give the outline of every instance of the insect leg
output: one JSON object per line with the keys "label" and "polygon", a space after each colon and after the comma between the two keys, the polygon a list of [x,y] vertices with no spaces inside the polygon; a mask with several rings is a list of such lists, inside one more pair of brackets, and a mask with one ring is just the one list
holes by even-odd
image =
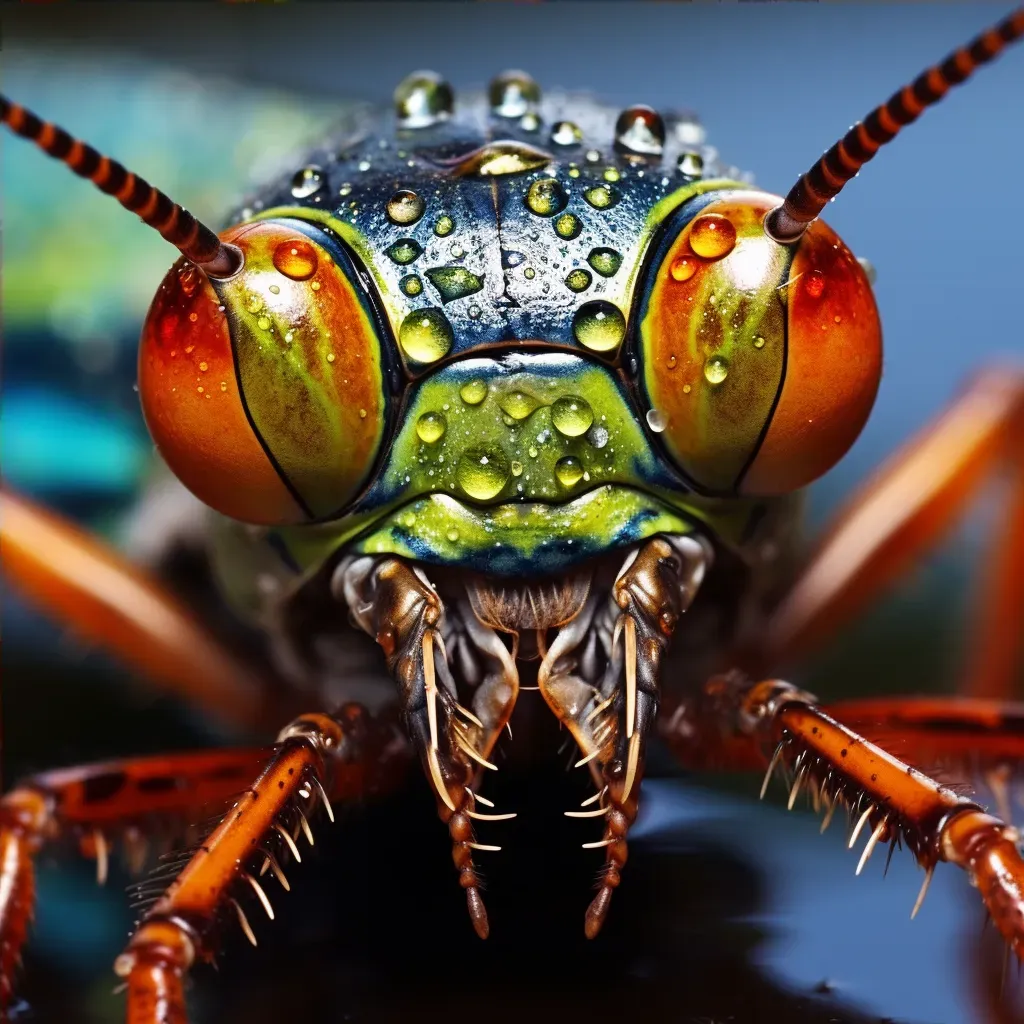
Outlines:
{"label": "insect leg", "polygon": [[480,893],[480,878],[473,861],[473,850],[491,850],[477,842],[471,819],[484,816],[474,809],[481,768],[495,768],[486,758],[510,715],[520,686],[514,663],[499,640],[474,619],[464,624],[493,668],[477,692],[471,713],[458,702],[458,692],[447,661],[442,629],[444,610],[440,597],[419,572],[399,559],[362,557],[342,563],[335,575],[335,591],[341,591],[357,624],[381,645],[389,670],[398,685],[403,716],[436,797],[440,818],[447,824],[453,845],[453,856],[475,930],[482,939],[490,933],[487,915]]}
{"label": "insect leg", "polygon": [[249,729],[265,729],[274,711],[259,684],[173,597],[123,557],[71,523],[6,490],[0,497],[0,541],[3,545],[5,578],[18,592],[87,640],[98,644],[166,690],[221,719]]}
{"label": "insect leg", "polygon": [[196,959],[213,960],[221,926],[236,919],[251,942],[256,942],[255,932],[243,907],[243,900],[255,911],[273,918],[273,906],[259,879],[267,864],[283,886],[280,864],[290,855],[298,862],[303,835],[312,843],[309,818],[330,799],[355,798],[389,778],[395,763],[389,755],[395,751],[393,723],[375,722],[362,708],[350,704],[335,715],[309,714],[296,719],[278,735],[278,746],[263,759],[264,767],[153,904],[115,963],[115,972],[128,982],[128,1019],[134,1024],[160,1024],[187,1021],[183,988],[184,976]]}
{"label": "insect leg", "polygon": [[1011,486],[1002,529],[993,537],[982,602],[973,631],[973,653],[968,663],[965,691],[976,697],[1009,697],[1021,653],[1021,622],[1024,617],[1024,432],[1024,374],[1010,368],[982,373],[949,409],[896,453],[848,504],[766,626],[759,649],[739,657],[740,665],[752,675],[763,675],[826,640],[905,572],[912,562],[933,547],[961,519],[985,483],[1004,471]]}
{"label": "insect leg", "polygon": [[829,815],[835,807],[845,807],[856,821],[850,846],[862,837],[868,840],[857,870],[862,868],[875,844],[899,838],[926,871],[926,880],[914,909],[916,915],[936,864],[943,860],[964,868],[978,889],[999,931],[1015,953],[1024,958],[1024,863],[1019,852],[1017,831],[979,806],[861,736],[820,709],[812,696],[779,679],[752,683],[738,672],[711,679],[699,696],[688,703],[685,716],[676,715],[676,747],[685,762],[687,742],[679,737],[702,736],[705,749],[715,742],[736,751],[746,743],[745,767],[752,749],[773,750],[765,783],[779,767],[792,775],[791,801],[804,787],[824,801]]}
{"label": "insect leg", "polygon": [[679,618],[693,598],[710,558],[702,544],[691,537],[655,538],[643,545],[621,570],[607,604],[614,624],[606,641],[609,657],[602,685],[596,690],[576,673],[577,663],[571,655],[590,630],[603,628],[599,595],[591,596],[579,617],[561,630],[537,672],[539,687],[550,707],[570,731],[584,755],[577,765],[589,764],[600,794],[598,810],[604,810],[605,826],[601,841],[588,845],[605,848],[605,866],[596,895],[585,914],[585,933],[592,938],[599,933],[628,855],[626,835],[636,817],[648,735],[657,714],[660,696],[659,667]]}
{"label": "insect leg", "polygon": [[[271,754],[270,748],[193,752],[102,763],[50,771],[26,779],[0,800],[0,1009],[11,996],[14,969],[23,944],[34,901],[33,857],[45,846],[71,839],[83,854],[96,858],[98,882],[106,880],[108,860],[120,845],[135,874],[142,869],[150,842],[187,837],[191,823],[222,807],[243,791]],[[151,888],[151,880],[141,884]]]}
{"label": "insect leg", "polygon": [[1009,822],[1014,818],[1012,786],[1019,782],[1024,760],[1024,706],[995,700],[940,696],[930,697],[889,697],[842,701],[826,708],[829,714],[873,742],[915,764],[941,765],[941,777],[953,783],[989,788],[1000,816]]}

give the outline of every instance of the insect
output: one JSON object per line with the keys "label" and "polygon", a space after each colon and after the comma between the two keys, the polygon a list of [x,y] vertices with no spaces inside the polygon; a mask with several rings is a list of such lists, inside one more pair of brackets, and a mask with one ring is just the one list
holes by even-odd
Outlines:
{"label": "insect", "polygon": [[[971,805],[887,760],[783,684],[756,686],[756,671],[815,632],[817,578],[838,587],[830,613],[845,616],[891,555],[883,536],[843,592],[836,567],[888,492],[883,484],[824,548],[789,598],[771,605],[785,560],[763,554],[783,541],[795,491],[839,457],[862,426],[878,381],[878,335],[867,278],[819,221],[791,240],[812,211],[796,195],[787,207],[695,164],[682,127],[637,107],[613,126],[599,109],[540,125],[530,82],[515,75],[496,82],[485,134],[464,119],[441,81],[420,76],[401,91],[397,148],[371,161],[358,140],[317,155],[293,178],[270,188],[243,228],[224,234],[245,262],[139,185],[128,202],[176,217],[168,232],[191,258],[167,278],[144,330],[140,385],[150,427],[171,469],[218,512],[264,531],[218,523],[219,550],[229,552],[235,591],[273,616],[279,642],[314,679],[332,667],[308,663],[313,639],[351,640],[366,632],[383,646],[408,732],[449,828],[471,918],[479,934],[489,929],[477,877],[473,820],[488,816],[480,779],[520,686],[534,685],[581,746],[581,760],[595,778],[595,799],[578,812],[598,820],[607,868],[585,922],[589,934],[599,930],[624,867],[627,829],[636,811],[646,738],[657,725],[687,763],[756,764],[764,750],[831,809],[848,804],[866,851],[900,836],[929,872],[939,857],[970,866],[982,852],[1012,874],[1018,864],[1010,837]],[[350,706],[343,715],[306,715],[285,731],[270,766],[171,886],[157,878],[158,899],[119,964],[137,1019],[183,1010],[179,979],[193,958],[209,956],[225,914],[252,932],[246,908],[270,905],[263,882],[293,856],[318,797],[351,797],[397,734]],[[188,815],[190,801],[237,793],[250,752],[37,780],[6,798],[7,935],[23,930],[32,848],[51,832],[74,831],[102,865],[110,839],[142,810]],[[244,703],[240,673],[196,632],[145,639],[148,667],[228,709]],[[3,527],[28,560],[8,571],[38,597],[62,529],[13,499]],[[886,716],[908,741],[954,748],[938,713],[901,704],[847,712],[852,725]],[[992,449],[1017,426],[1020,390],[1003,378],[972,394],[988,411]],[[995,918],[1012,942],[1016,933],[997,886],[987,892]],[[720,650],[734,650],[747,675],[718,675]],[[136,638],[122,621],[109,639],[128,656]],[[831,356],[824,363],[810,330],[824,325]],[[760,616],[765,644],[735,628]],[[892,541],[927,541],[913,520]],[[935,444],[947,453],[954,415]],[[992,719],[962,719],[988,736]],[[34,128],[14,107],[7,123]],[[982,444],[967,461],[982,471]],[[813,378],[826,365],[828,389]]]}

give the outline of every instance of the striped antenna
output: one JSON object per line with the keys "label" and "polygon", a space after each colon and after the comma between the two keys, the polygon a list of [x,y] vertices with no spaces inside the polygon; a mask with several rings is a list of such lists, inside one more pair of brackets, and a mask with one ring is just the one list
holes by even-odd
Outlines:
{"label": "striped antenna", "polygon": [[242,265],[242,253],[235,247],[222,242],[215,233],[185,209],[146,181],[53,124],[42,120],[31,112],[0,95],[0,120],[17,134],[33,142],[48,155],[64,163],[76,174],[91,181],[103,192],[113,196],[125,208],[134,213],[210,276],[217,278],[231,277]]}
{"label": "striped antenna", "polygon": [[992,60],[1009,44],[1024,36],[1024,6],[967,45],[948,56],[942,63],[927,70],[855,125],[796,182],[782,204],[767,215],[764,225],[768,234],[781,244],[796,241],[824,208],[877,152],[880,147],[894,138],[902,127],[915,121],[926,108],[938,102],[952,86],[962,83],[978,68]]}

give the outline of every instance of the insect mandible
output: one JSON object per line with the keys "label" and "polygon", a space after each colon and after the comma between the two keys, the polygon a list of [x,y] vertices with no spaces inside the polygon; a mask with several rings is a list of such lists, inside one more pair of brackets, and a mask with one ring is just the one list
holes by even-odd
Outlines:
{"label": "insect mandible", "polygon": [[[649,736],[656,727],[686,763],[752,766],[766,753],[828,807],[848,806],[866,851],[900,836],[928,873],[941,858],[971,869],[999,928],[1015,948],[1019,932],[1015,838],[995,819],[860,739],[849,729],[882,718],[921,751],[986,736],[994,753],[1015,722],[980,705],[849,705],[840,726],[803,693],[758,672],[854,610],[904,558],[931,541],[962,489],[1006,458],[1021,417],[1020,379],[984,377],[937,427],[929,442],[900,459],[849,512],[781,603],[763,606],[779,560],[763,557],[784,535],[797,491],[839,459],[864,424],[879,380],[880,334],[866,274],[816,214],[877,145],[1024,28],[1020,14],[874,113],[801,182],[785,203],[697,165],[682,124],[635,107],[614,120],[598,108],[556,122],[540,116],[532,82],[514,74],[494,82],[489,113],[460,110],[443,81],[416,75],[398,90],[394,146],[365,171],[361,138],[315,155],[295,177],[268,188],[262,208],[218,239],[141,182],[11,104],[2,118],[154,222],[185,254],[157,294],[139,350],[142,403],[155,441],[177,477],[220,514],[216,541],[234,593],[258,606],[278,579],[271,612],[283,649],[309,650],[312,630],[332,628],[289,613],[319,602],[381,644],[409,738],[437,798],[476,932],[489,930],[475,867],[474,819],[501,816],[480,808],[482,775],[526,675],[579,744],[597,793],[580,812],[601,822],[606,871],[585,919],[588,936],[598,932],[620,880]],[[260,877],[278,874],[318,803],[352,797],[394,734],[351,703],[296,718],[253,787],[154,904],[118,964],[136,1020],[184,1012],[180,979],[195,958],[209,958],[224,913],[252,932],[238,890],[268,905]],[[31,854],[62,832],[80,835],[99,863],[142,808],[187,816],[192,801],[240,788],[229,753],[30,779],[4,801],[3,978],[9,979],[31,899]],[[112,648],[189,690],[201,679],[209,702],[233,703],[238,670],[157,594],[137,589],[137,620],[106,631]],[[116,598],[52,558],[58,542],[87,547],[27,503],[9,498],[4,526],[10,578],[88,630]],[[999,694],[1014,652],[998,616],[975,677]],[[724,635],[707,635],[700,597],[726,601]],[[745,672],[719,673],[723,648]],[[1011,558],[1000,591],[1017,596]]]}

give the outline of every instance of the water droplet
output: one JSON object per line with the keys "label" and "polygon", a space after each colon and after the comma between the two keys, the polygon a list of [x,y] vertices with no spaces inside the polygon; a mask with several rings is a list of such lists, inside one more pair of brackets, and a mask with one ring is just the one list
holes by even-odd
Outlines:
{"label": "water droplet", "polygon": [[270,320],[264,316],[260,316],[257,321],[257,326],[262,330],[267,330],[270,328],[271,324]]}
{"label": "water droplet", "polygon": [[609,438],[609,431],[604,426],[598,425],[592,428],[587,435],[588,442],[596,448],[601,449],[607,445]]}
{"label": "water droplet", "polygon": [[876,269],[869,259],[858,257],[857,261],[863,269],[870,285],[874,285],[877,279],[877,273]]}
{"label": "water droplet", "polygon": [[447,354],[454,340],[453,330],[447,318],[440,309],[432,307],[414,311],[403,320],[399,332],[399,342],[402,349],[410,359],[420,363],[428,363],[433,362]]}
{"label": "water droplet", "polygon": [[605,181],[613,183],[618,182],[622,176],[618,168],[614,167],[608,167],[603,172],[602,176]]}
{"label": "water droplet", "polygon": [[577,342],[594,351],[603,352],[612,351],[620,345],[625,335],[625,319],[621,311],[611,303],[601,300],[586,303],[577,310],[573,320],[573,332]]}
{"label": "water droplet", "polygon": [[581,144],[583,139],[582,130],[572,121],[558,121],[553,125],[550,138],[552,143],[559,146],[573,146]]}
{"label": "water droplet", "polygon": [[677,161],[677,166],[680,172],[688,177],[699,178],[703,175],[704,162],[702,157],[699,153],[692,151],[687,151],[680,154]]}
{"label": "water droplet", "polygon": [[447,119],[452,113],[454,102],[451,86],[437,73],[430,71],[417,71],[410,75],[399,84],[394,93],[394,101],[399,127],[411,129],[427,127]]}
{"label": "water droplet", "polygon": [[820,298],[824,292],[826,283],[825,278],[822,272],[817,270],[811,270],[804,276],[804,289],[811,298]]}
{"label": "water droplet", "polygon": [[369,159],[361,159],[357,165],[358,169],[363,172],[367,171],[371,169],[372,165]]}
{"label": "water droplet", "polygon": [[365,419],[367,415],[367,412],[365,408],[360,408],[358,412],[359,412],[359,417]]}
{"label": "water droplet", "polygon": [[729,363],[724,357],[716,355],[711,357],[705,362],[704,369],[704,375],[708,382],[714,385],[720,384],[727,378],[729,367]]}
{"label": "water droplet", "polygon": [[425,211],[425,202],[416,192],[406,189],[402,189],[395,192],[388,201],[386,205],[387,216],[394,224],[405,225],[413,224],[421,218]]}
{"label": "water droplet", "polygon": [[246,308],[248,312],[254,314],[260,312],[263,308],[264,303],[262,297],[254,293],[248,296],[246,300]]}
{"label": "water droplet", "polygon": [[310,285],[311,289],[315,292],[320,290],[321,286],[320,282],[313,280]]}
{"label": "water droplet", "polygon": [[399,285],[403,293],[408,296],[415,297],[421,293],[423,287],[421,279],[415,275],[407,275],[400,280]]}
{"label": "water droplet", "polygon": [[647,156],[661,156],[665,140],[665,125],[660,115],[649,106],[637,105],[622,111],[617,120],[615,128],[615,144],[618,149]]}
{"label": "water droplet", "polygon": [[685,394],[689,394],[690,393],[692,389],[691,385],[687,384],[685,384],[682,389]]}
{"label": "water droplet", "polygon": [[619,196],[616,190],[608,185],[597,185],[587,189],[584,193],[584,198],[593,208],[602,210],[611,208],[618,202]]}
{"label": "water droplet", "polygon": [[351,194],[353,190],[353,186],[348,182],[341,184],[339,191],[339,196],[345,197]]}
{"label": "water droplet", "polygon": [[198,314],[194,311],[189,314],[189,320],[193,323],[197,322],[198,318]]}
{"label": "water droplet", "polygon": [[276,245],[272,257],[273,264],[280,273],[293,280],[300,281],[309,279],[317,271],[318,261],[316,249],[307,239],[293,238],[281,242]]}
{"label": "water droplet", "polygon": [[457,542],[459,538],[459,534],[457,530],[453,529],[448,530],[446,535],[448,540],[453,543]]}
{"label": "water droplet", "polygon": [[538,449],[534,446],[531,445],[528,449],[528,455],[532,458],[537,458],[538,454]]}
{"label": "water droplet", "polygon": [[555,230],[559,237],[569,240],[577,237],[582,230],[583,225],[580,219],[573,214],[569,213],[562,213],[554,223]]}
{"label": "water droplet", "polygon": [[423,252],[422,246],[413,238],[400,238],[384,251],[395,264],[406,265],[418,258]]}
{"label": "water droplet", "polygon": [[522,130],[529,132],[533,132],[538,131],[541,125],[541,121],[537,114],[531,112],[524,115],[519,121],[519,125]]}
{"label": "water droplet", "polygon": [[766,342],[763,336],[758,335],[753,338],[753,346],[757,349],[761,349],[765,346]]}
{"label": "water droplet", "polygon": [[494,114],[501,117],[516,118],[534,111],[540,100],[540,88],[534,79],[525,72],[518,70],[509,70],[498,75],[490,83],[488,89],[489,103]]}
{"label": "water droplet", "polygon": [[652,408],[646,412],[646,420],[649,427],[654,433],[660,433],[664,431],[668,424],[668,419],[665,413],[660,410]]}
{"label": "water droplet", "polygon": [[472,406],[476,406],[483,402],[487,395],[488,391],[488,386],[483,380],[475,379],[464,384],[460,389],[460,396],[465,403]]}
{"label": "water droplet", "polygon": [[570,164],[568,171],[569,178],[579,178],[581,173],[579,168],[574,164]]}
{"label": "water droplet", "polygon": [[270,292],[275,295],[280,293],[280,288],[277,284],[272,284],[268,287]]}
{"label": "water droplet", "polygon": [[208,363],[204,361],[199,363],[199,367],[200,371],[204,372],[208,370]]}
{"label": "water droplet", "polygon": [[440,216],[435,222],[433,230],[435,234],[440,237],[445,237],[451,233],[455,226],[453,218],[446,214]]}
{"label": "water droplet", "polygon": [[676,281],[685,281],[690,279],[695,273],[699,265],[697,260],[693,256],[687,255],[683,255],[674,260],[671,265],[670,270],[671,277]]}
{"label": "water droplet", "polygon": [[542,178],[533,182],[530,186],[525,199],[526,204],[530,211],[540,216],[551,216],[564,210],[568,202],[568,198],[564,189],[555,178]]}
{"label": "water droplet", "polygon": [[588,257],[588,262],[595,271],[604,277],[612,277],[620,267],[622,260],[621,254],[615,250],[607,247],[593,248]]}
{"label": "water droplet", "polygon": [[559,459],[555,464],[554,471],[556,478],[561,485],[570,489],[584,477],[584,468],[580,459],[574,456],[566,456]]}
{"label": "water droplet", "polygon": [[220,389],[222,392],[226,392],[227,388],[227,384],[225,381],[221,381],[220,384]]}
{"label": "water droplet", "polygon": [[719,259],[732,251],[736,243],[736,229],[727,217],[717,214],[703,214],[694,221],[689,237],[690,246],[695,254],[707,259]]}
{"label": "water droplet", "polygon": [[201,385],[197,387],[197,392],[200,393],[204,393],[204,389]]}
{"label": "water droplet", "polygon": [[514,477],[519,477],[522,473],[524,468],[522,463],[517,460],[513,460],[511,464],[511,472]]}
{"label": "water droplet", "polygon": [[551,407],[551,417],[553,426],[562,434],[568,437],[577,437],[583,435],[593,425],[594,415],[591,407],[585,399],[575,396],[564,396],[557,399]]}
{"label": "water droplet", "polygon": [[450,252],[453,258],[460,259],[465,256],[465,249],[457,243],[451,245]]}
{"label": "water droplet", "polygon": [[483,276],[479,276],[460,266],[444,266],[427,269],[426,275],[430,281],[440,294],[444,304],[480,291],[483,286]]}
{"label": "water droplet", "polygon": [[292,179],[291,194],[296,198],[307,198],[317,192],[323,186],[324,178],[321,168],[314,166],[309,166],[296,172]]}
{"label": "water droplet", "polygon": [[534,279],[536,275],[536,270],[532,267],[526,267],[524,270],[524,277],[530,280]]}
{"label": "water droplet", "polygon": [[336,361],[336,355],[332,352],[327,354],[327,360],[330,364]]}
{"label": "water droplet", "polygon": [[456,471],[458,483],[469,496],[478,500],[489,500],[500,493],[509,479],[511,468],[505,453],[499,448],[490,446],[469,449],[463,453],[459,460]]}
{"label": "water droplet", "polygon": [[447,424],[443,415],[436,412],[430,411],[422,414],[417,420],[416,431],[419,438],[425,443],[432,444],[441,439],[445,433]]}
{"label": "water droplet", "polygon": [[186,297],[191,297],[194,293],[198,281],[197,272],[195,265],[189,262],[185,262],[178,268],[178,278],[179,284]]}
{"label": "water droplet", "polygon": [[579,268],[572,271],[567,275],[565,282],[568,288],[575,292],[582,292],[589,286],[592,280],[592,275],[585,269]]}
{"label": "water droplet", "polygon": [[471,305],[468,312],[471,319],[477,319],[480,317],[482,310],[478,305]]}

